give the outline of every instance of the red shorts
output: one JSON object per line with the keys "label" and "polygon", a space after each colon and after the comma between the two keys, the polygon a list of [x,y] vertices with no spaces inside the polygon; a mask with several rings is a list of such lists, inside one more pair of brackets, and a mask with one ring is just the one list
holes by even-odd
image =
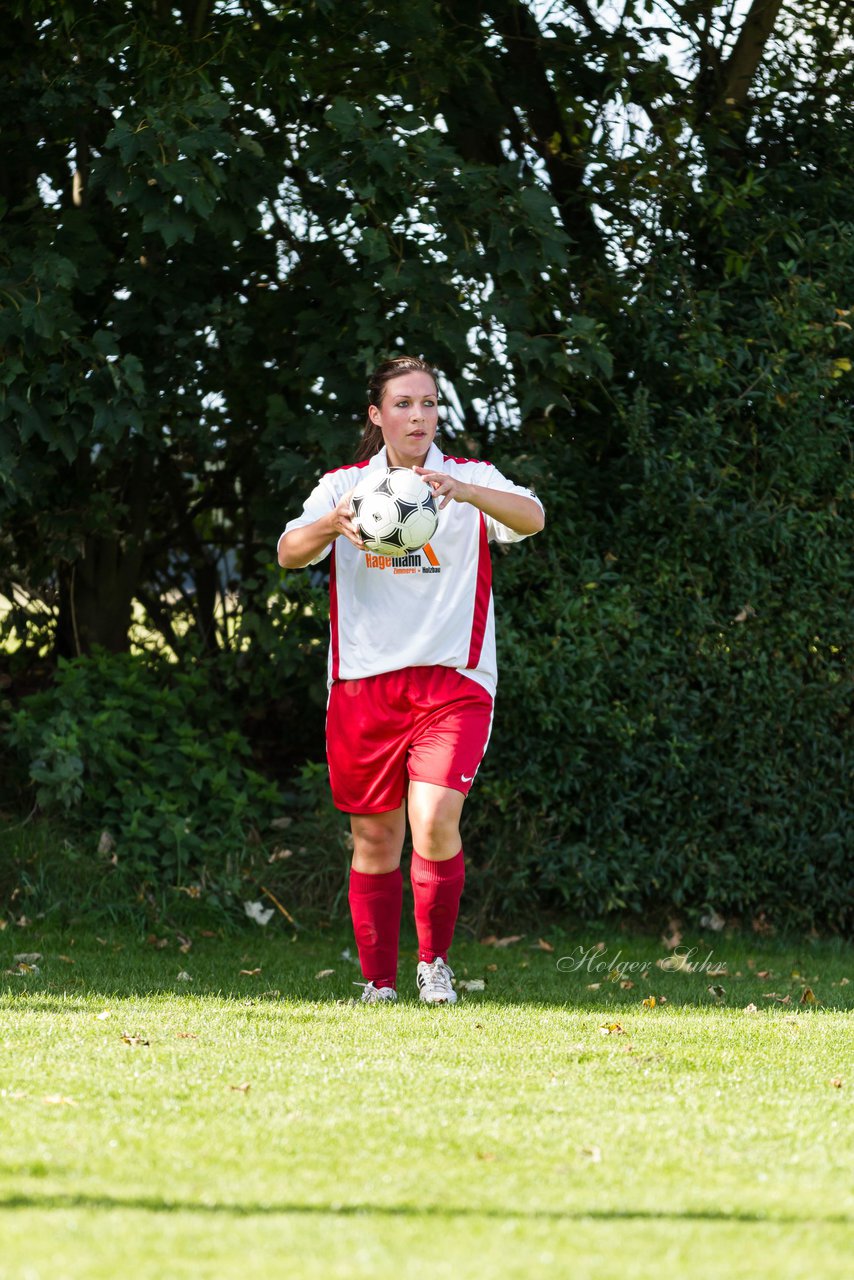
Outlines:
{"label": "red shorts", "polygon": [[360,679],[338,681],[331,686],[326,721],[327,753],[333,799],[337,809],[358,814],[387,812],[398,808],[405,797],[408,779],[436,784],[467,794],[485,752],[491,730],[493,699],[483,686],[452,668],[439,666],[416,666]]}

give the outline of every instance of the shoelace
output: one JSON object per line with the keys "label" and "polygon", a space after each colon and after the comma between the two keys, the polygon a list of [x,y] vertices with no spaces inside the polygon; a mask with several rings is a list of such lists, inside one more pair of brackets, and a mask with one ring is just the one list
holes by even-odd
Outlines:
{"label": "shoelace", "polygon": [[396,997],[387,997],[380,994],[382,989],[377,988],[373,986],[373,982],[364,983],[355,981],[352,984],[366,989],[370,988],[371,994],[367,1002],[391,1001]]}
{"label": "shoelace", "polygon": [[451,980],[455,975],[447,964],[440,958],[428,965],[428,970],[421,983],[422,988],[426,987],[431,994],[446,994],[453,989]]}

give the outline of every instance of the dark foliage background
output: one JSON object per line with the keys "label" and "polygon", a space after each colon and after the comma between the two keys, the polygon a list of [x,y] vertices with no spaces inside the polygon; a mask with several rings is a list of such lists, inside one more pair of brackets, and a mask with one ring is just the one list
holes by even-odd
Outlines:
{"label": "dark foliage background", "polygon": [[718,913],[786,926],[846,928],[851,911],[852,369],[853,279],[851,11],[829,0],[803,12],[778,0],[711,4],[408,0],[400,3],[105,0],[11,5],[0,39],[5,158],[0,174],[0,730],[4,746],[1,890],[49,904],[52,873],[73,868],[67,892],[111,907],[169,892],[227,902],[260,885],[279,897],[336,909],[346,860],[345,828],[326,801],[321,761],[325,628],[323,575],[278,571],[274,540],[321,470],[353,455],[369,369],[395,349],[424,354],[442,369],[447,442],[537,487],[549,511],[546,533],[495,560],[502,675],[494,740],[466,818],[472,904],[494,918],[536,910]]}

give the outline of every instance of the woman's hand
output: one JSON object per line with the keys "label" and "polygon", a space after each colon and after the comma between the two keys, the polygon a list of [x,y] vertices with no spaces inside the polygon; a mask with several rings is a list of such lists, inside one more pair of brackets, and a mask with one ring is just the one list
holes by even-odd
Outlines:
{"label": "woman's hand", "polygon": [[330,522],[334,537],[342,535],[361,551],[366,551],[366,546],[358,531],[354,518],[355,514],[352,504],[353,488],[344,495],[330,514]]}
{"label": "woman's hand", "polygon": [[430,487],[434,497],[443,499],[439,504],[439,510],[443,510],[451,501],[467,503],[472,499],[473,487],[443,472],[433,471],[416,466],[411,469],[424,480]]}

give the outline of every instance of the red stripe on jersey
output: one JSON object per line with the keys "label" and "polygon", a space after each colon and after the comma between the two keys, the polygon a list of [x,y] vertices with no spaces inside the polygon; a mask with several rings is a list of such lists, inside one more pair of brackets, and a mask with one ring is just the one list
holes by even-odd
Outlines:
{"label": "red stripe on jersey", "polygon": [[330,639],[331,661],[331,679],[336,682],[339,678],[340,664],[340,648],[339,641],[336,548],[333,542],[330,554],[330,576],[329,580],[330,600]]}
{"label": "red stripe on jersey", "polygon": [[470,463],[481,463],[490,466],[494,465],[484,459],[454,457],[450,455],[443,455],[444,462],[450,461],[461,464]]}
{"label": "red stripe on jersey", "polygon": [[481,513],[475,598],[469,654],[465,666],[469,669],[477,668],[482,650],[488,616],[491,594],[492,568],[487,533],[486,520]]}
{"label": "red stripe on jersey", "polygon": [[329,475],[335,474],[338,471],[346,469],[360,469],[368,466],[371,460],[370,458],[362,461],[353,463],[344,464],[322,474]]}

